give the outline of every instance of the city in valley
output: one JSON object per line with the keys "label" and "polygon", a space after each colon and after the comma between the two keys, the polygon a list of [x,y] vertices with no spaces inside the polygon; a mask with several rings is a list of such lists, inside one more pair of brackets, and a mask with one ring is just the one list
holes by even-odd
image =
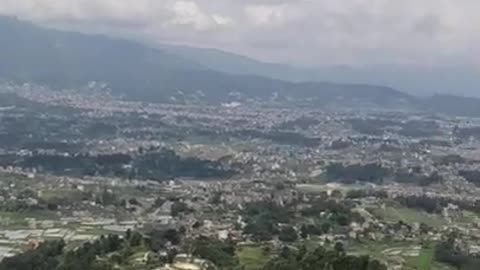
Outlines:
{"label": "city in valley", "polygon": [[[95,269],[285,269],[292,260],[307,265],[322,256],[333,258],[334,269],[455,269],[467,261],[474,262],[480,253],[480,187],[480,121],[473,117],[460,117],[410,110],[342,109],[295,106],[269,101],[243,101],[201,106],[193,102],[173,105],[128,101],[113,96],[94,83],[81,91],[53,90],[40,85],[3,83],[0,87],[0,251],[4,266],[14,265],[17,254],[29,254],[33,259],[40,248],[52,252],[60,247],[70,250],[63,269],[76,269],[83,266],[72,258],[91,248]],[[362,263],[369,268],[354,268]]]}

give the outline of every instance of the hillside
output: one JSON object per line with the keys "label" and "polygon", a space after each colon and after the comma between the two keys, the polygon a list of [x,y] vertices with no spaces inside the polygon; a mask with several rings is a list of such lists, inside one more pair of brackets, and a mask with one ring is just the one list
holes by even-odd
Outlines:
{"label": "hillside", "polygon": [[[121,94],[135,100],[162,102],[177,101],[183,97],[200,99],[204,102],[222,102],[234,99],[264,99],[275,96],[281,99],[307,100],[317,104],[327,104],[332,102],[348,104],[355,103],[384,105],[386,102],[394,104],[410,99],[408,95],[386,87],[377,86],[315,82],[294,83],[253,75],[233,75],[213,70],[204,65],[207,61],[188,60],[189,55],[179,56],[160,49],[153,49],[134,42],[114,39],[102,36],[89,35],[45,29],[4,16],[0,21],[0,36],[4,37],[0,51],[0,78],[21,82],[32,82],[45,84],[55,87],[73,87],[86,84],[90,81],[100,81],[108,83],[114,93]],[[236,93],[235,98],[231,94]]]}
{"label": "hillside", "polygon": [[[480,97],[480,92],[477,88],[480,83],[480,77],[477,70],[473,67],[451,66],[441,66],[437,67],[427,66],[376,65],[352,67],[346,66],[328,66],[313,68],[298,67],[282,64],[276,64],[259,61],[245,56],[210,48],[198,48],[186,46],[176,46],[162,45],[162,49],[172,54],[183,57],[203,64],[210,69],[220,71],[234,75],[255,75],[294,82],[312,81],[317,82],[326,81],[338,83],[353,83],[388,86],[410,94],[426,96],[441,93]],[[324,59],[318,59],[318,65],[323,65]]]}

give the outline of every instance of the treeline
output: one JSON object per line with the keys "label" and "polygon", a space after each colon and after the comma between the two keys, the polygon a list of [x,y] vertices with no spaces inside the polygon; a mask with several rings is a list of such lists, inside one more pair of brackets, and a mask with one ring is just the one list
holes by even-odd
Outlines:
{"label": "treeline", "polygon": [[[132,254],[131,248],[138,246],[142,243],[142,236],[137,233],[128,233],[124,239],[121,238],[117,235],[113,235],[103,236],[91,243],[89,242],[76,249],[70,250],[65,248],[65,243],[63,240],[55,241],[48,241],[42,244],[37,248],[10,258],[5,258],[0,264],[0,270],[108,270],[113,269],[115,264],[120,264],[122,260]],[[112,255],[111,260],[97,260],[98,257],[107,255],[108,254]]]}
{"label": "treeline", "polygon": [[480,127],[476,126],[478,127],[470,127],[460,128],[456,127],[454,130],[454,135],[462,139],[469,139],[470,137],[478,139],[479,137],[480,139]]}
{"label": "treeline", "polygon": [[392,126],[396,126],[400,125],[400,122],[392,120],[382,119],[368,119],[352,118],[354,119],[349,119],[348,122],[351,126],[353,130],[358,132],[364,134],[375,136],[379,136],[383,134],[386,128]]}
{"label": "treeline", "polygon": [[407,171],[402,169],[396,170],[390,168],[386,168],[381,165],[376,163],[362,164],[344,165],[340,163],[334,163],[327,166],[326,171],[326,177],[328,182],[338,182],[346,184],[363,183],[383,184],[387,180],[399,183],[403,183],[416,184],[422,186],[429,186],[433,184],[440,183],[444,181],[443,177],[436,172],[429,175],[423,174],[419,168],[413,168],[412,172]]}
{"label": "treeline", "polygon": [[274,236],[279,234],[280,230],[279,224],[281,223],[285,224],[292,220],[293,214],[292,210],[285,207],[279,206],[273,202],[269,201],[264,201],[260,202],[248,203],[242,213],[242,214],[247,224],[243,231],[246,234],[251,236],[254,241],[270,241]]}
{"label": "treeline", "polygon": [[436,246],[434,255],[436,260],[454,267],[457,269],[464,269],[468,270],[480,269],[480,259],[478,256],[474,256],[470,254],[465,250],[460,247],[456,242],[457,238],[455,233],[451,233],[445,240],[441,242]]}
{"label": "treeline", "polygon": [[445,206],[447,206],[447,202],[436,198],[424,196],[407,196],[405,197],[397,197],[396,200],[398,202],[402,205],[408,208],[419,209],[427,212],[428,213],[440,213]]}
{"label": "treeline", "polygon": [[[149,152],[137,155],[123,154],[93,155],[84,154],[70,155],[35,154],[27,157],[22,157],[14,164],[24,168],[34,168],[40,171],[61,175],[84,176],[99,176],[118,177],[128,179],[140,179],[163,180],[169,178],[183,177],[202,178],[228,178],[234,175],[234,171],[224,166],[221,162],[217,161],[204,160],[193,157],[182,158],[173,151],[165,149],[158,151]],[[11,165],[9,164],[0,164],[3,165]]]}
{"label": "treeline", "polygon": [[222,138],[227,139],[233,137],[238,138],[242,140],[251,139],[257,139],[270,141],[275,144],[286,145],[291,145],[303,147],[315,147],[321,145],[321,138],[313,137],[309,137],[297,132],[291,131],[283,131],[279,129],[266,130],[250,129],[244,129],[246,130],[227,131],[199,130],[195,130],[195,133],[199,135],[212,137],[215,138]]}
{"label": "treeline", "polygon": [[332,251],[321,246],[309,251],[306,247],[302,246],[298,251],[284,247],[279,256],[269,261],[263,270],[334,270],[387,270],[387,267],[379,261],[371,258],[368,256],[357,256],[347,255],[342,245],[339,242]]}
{"label": "treeline", "polygon": [[[146,259],[144,269],[158,269],[165,264],[174,262],[178,253],[191,251],[193,256],[207,260],[209,269],[219,269],[228,270],[241,269],[236,253],[236,246],[231,241],[222,241],[204,236],[200,236],[193,239],[184,238],[186,230],[183,226],[178,229],[152,230],[145,235],[128,230],[123,237],[116,235],[103,236],[92,242],[87,242],[77,248],[68,248],[63,240],[55,241],[49,241],[42,243],[36,248],[6,259],[0,262],[0,270],[101,270],[124,269],[138,269],[138,265],[130,259],[136,255],[136,250],[143,250],[150,251],[158,256],[150,256]],[[160,255],[161,251],[165,251],[165,254]]]}
{"label": "treeline", "polygon": [[249,130],[238,131],[238,135],[245,139],[245,137],[252,138],[256,138],[260,139],[269,140],[273,142],[273,143],[289,145],[296,145],[306,147],[313,147],[317,146],[321,144],[321,138],[308,137],[296,132],[279,131],[275,130],[269,131]]}
{"label": "treeline", "polygon": [[278,129],[285,130],[303,129],[307,129],[313,126],[320,124],[320,121],[314,118],[305,116],[303,116],[293,120],[285,121],[277,126]]}
{"label": "treeline", "polygon": [[358,199],[362,198],[371,197],[383,199],[388,198],[388,192],[387,192],[383,190],[363,189],[352,189],[347,192],[346,197],[346,198],[351,199]]}
{"label": "treeline", "polygon": [[463,164],[467,163],[467,160],[461,156],[456,154],[451,154],[447,155],[440,157],[436,163],[440,165],[446,165],[459,164]]}
{"label": "treeline", "polygon": [[466,179],[467,181],[476,185],[476,186],[480,186],[480,171],[468,170],[461,170],[460,172],[459,170],[459,175]]}
{"label": "treeline", "polygon": [[413,138],[422,137],[430,137],[440,135],[442,134],[442,132],[439,125],[434,121],[411,120],[401,125],[401,128],[398,133],[401,135],[408,137],[415,137]]}
{"label": "treeline", "polygon": [[381,184],[387,176],[391,175],[391,171],[389,169],[385,168],[378,164],[373,163],[362,165],[364,164],[345,165],[338,163],[334,163],[327,166],[326,170],[326,174],[328,181],[335,182],[339,182],[347,184],[352,184],[356,182],[366,182],[370,183]]}
{"label": "treeline", "polygon": [[[362,223],[366,220],[357,212],[352,210],[357,206],[351,201],[346,200],[338,201],[332,199],[324,198],[318,198],[312,202],[311,206],[300,211],[303,216],[313,218],[321,218],[323,223],[319,226],[323,227],[322,232],[327,226],[331,228],[341,226],[349,226],[353,222]],[[320,216],[320,213],[323,213],[323,217]],[[325,233],[330,232],[327,230]]]}
{"label": "treeline", "polygon": [[39,141],[30,141],[26,142],[22,145],[22,149],[31,149],[35,151],[40,150],[53,150],[59,152],[67,152],[69,153],[79,151],[81,150],[82,146],[81,144],[72,143],[68,143],[59,141],[57,141],[37,140]]}
{"label": "treeline", "polygon": [[472,201],[456,200],[456,199],[441,197],[429,197],[424,195],[422,196],[400,196],[395,198],[395,200],[405,207],[423,210],[429,213],[441,213],[442,209],[446,207],[450,204],[458,206],[460,209],[465,210],[471,211],[476,213],[480,213],[480,200]]}
{"label": "treeline", "polygon": [[[241,213],[246,223],[243,233],[250,236],[252,240],[259,242],[272,240],[276,235],[283,242],[295,242],[299,237],[306,238],[310,235],[321,235],[329,233],[338,228],[349,226],[353,222],[362,223],[366,220],[357,212],[353,210],[356,206],[353,201],[345,200],[339,201],[327,198],[318,198],[313,201],[309,207],[297,211],[294,206],[289,205],[281,206],[269,201],[254,202],[247,204]],[[313,222],[302,224],[297,230],[291,226],[292,221],[298,218],[297,213]]]}
{"label": "treeline", "polygon": [[437,172],[433,172],[432,174],[428,175],[422,174],[420,171],[414,172],[396,171],[393,177],[393,180],[398,183],[401,183],[416,184],[423,187],[429,186],[433,184],[436,184],[444,182],[444,178]]}
{"label": "treeline", "polygon": [[355,118],[347,120],[351,126],[353,130],[363,134],[374,136],[379,136],[383,135],[387,131],[393,131],[393,127],[399,127],[401,128],[397,131],[399,135],[409,137],[429,137],[438,135],[442,134],[439,126],[436,122],[432,121],[413,120],[405,122],[395,120],[383,119],[364,119]]}

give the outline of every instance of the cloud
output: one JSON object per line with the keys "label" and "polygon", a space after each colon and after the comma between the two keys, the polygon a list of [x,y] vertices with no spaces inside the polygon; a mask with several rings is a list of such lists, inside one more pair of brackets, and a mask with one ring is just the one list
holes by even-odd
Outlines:
{"label": "cloud", "polygon": [[258,25],[277,26],[288,22],[290,13],[288,12],[289,6],[286,4],[282,4],[278,5],[249,5],[245,7],[245,13],[249,22]]}
{"label": "cloud", "polygon": [[214,17],[209,15],[202,11],[196,3],[191,1],[180,1],[173,3],[171,7],[167,7],[172,14],[172,18],[166,24],[181,25],[187,25],[191,26],[194,30],[201,31],[207,30],[215,26],[217,22]]}
{"label": "cloud", "polygon": [[215,47],[247,54],[265,60],[310,65],[343,65],[400,64],[417,65],[478,64],[480,59],[476,58],[480,52],[480,17],[476,14],[480,7],[480,0],[404,0],[400,1],[384,0],[198,0],[10,0],[0,0],[0,14],[13,15],[42,24],[79,28],[85,31],[99,31],[140,36],[145,40],[155,43],[180,43],[198,46]]}

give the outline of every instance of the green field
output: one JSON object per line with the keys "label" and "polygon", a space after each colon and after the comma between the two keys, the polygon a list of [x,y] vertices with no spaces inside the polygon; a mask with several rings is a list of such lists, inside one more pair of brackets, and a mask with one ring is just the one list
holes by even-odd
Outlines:
{"label": "green field", "polygon": [[315,194],[329,191],[330,190],[337,190],[345,194],[350,190],[360,188],[360,186],[351,185],[333,184],[329,184],[331,185],[324,183],[326,184],[300,184],[296,185],[296,189],[304,193]]}
{"label": "green field", "polygon": [[413,257],[407,260],[407,267],[409,267],[409,269],[416,270],[431,270],[434,262],[434,247],[432,244],[431,246],[423,247],[418,257]]}
{"label": "green field", "polygon": [[249,246],[247,247],[243,247],[237,252],[237,256],[239,259],[241,265],[245,267],[244,269],[247,270],[261,270],[269,260],[269,254],[264,251],[262,247],[258,246]]}
{"label": "green field", "polygon": [[33,218],[39,220],[57,220],[58,218],[55,213],[50,211],[44,210],[34,210],[30,211],[26,211],[10,212],[0,211],[0,219],[3,220],[8,219],[8,225],[5,224],[1,226],[3,230],[4,229],[23,229],[28,227],[28,223],[26,219]]}
{"label": "green field", "polygon": [[[434,243],[423,247],[419,250],[414,248],[419,248],[420,244],[401,242],[378,242],[368,241],[363,243],[356,243],[348,247],[348,252],[353,255],[368,255],[372,257],[388,263],[390,266],[399,263],[403,264],[401,270],[455,270],[452,267],[436,262],[434,256]],[[410,256],[412,251],[419,252],[417,256]]]}

